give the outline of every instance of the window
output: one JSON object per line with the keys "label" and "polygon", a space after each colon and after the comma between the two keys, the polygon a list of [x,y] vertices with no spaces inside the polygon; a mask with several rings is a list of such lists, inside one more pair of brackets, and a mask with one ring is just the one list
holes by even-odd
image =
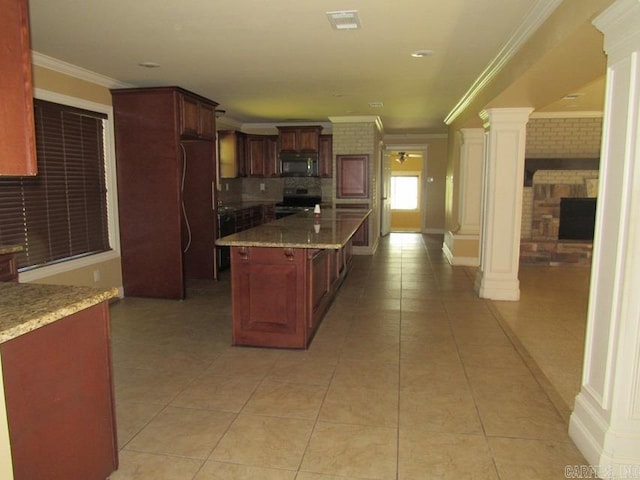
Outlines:
{"label": "window", "polygon": [[419,206],[419,185],[420,176],[417,174],[411,174],[395,175],[395,174],[391,176],[391,209],[396,210],[417,210]]}
{"label": "window", "polygon": [[105,114],[85,110],[36,99],[34,105],[38,175],[34,177],[7,177],[0,179],[0,244],[22,244],[25,250],[18,255],[18,266],[22,269],[42,266],[109,250],[109,240],[105,178],[104,128]]}

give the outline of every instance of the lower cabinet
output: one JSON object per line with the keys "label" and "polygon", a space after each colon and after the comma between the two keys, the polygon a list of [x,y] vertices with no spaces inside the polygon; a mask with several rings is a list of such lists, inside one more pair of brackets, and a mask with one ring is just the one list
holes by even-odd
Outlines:
{"label": "lower cabinet", "polygon": [[0,281],[18,281],[18,276],[16,255],[12,253],[8,254],[0,254]]}
{"label": "lower cabinet", "polygon": [[289,348],[306,348],[314,335],[340,286],[349,268],[351,256],[351,241],[343,248],[338,250],[264,247],[232,247],[233,345],[241,345]]}
{"label": "lower cabinet", "polygon": [[14,476],[14,480],[31,480],[36,479],[59,480],[79,479],[104,480],[118,467],[118,455],[111,366],[108,303],[103,302],[0,344],[0,349]]}

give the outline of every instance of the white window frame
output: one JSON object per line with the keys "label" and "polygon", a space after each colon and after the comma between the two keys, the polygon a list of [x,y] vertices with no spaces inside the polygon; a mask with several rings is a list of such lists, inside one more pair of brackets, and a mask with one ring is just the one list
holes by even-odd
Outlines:
{"label": "white window frame", "polygon": [[413,177],[417,177],[417,205],[415,209],[405,209],[393,208],[393,200],[391,197],[391,211],[404,212],[414,212],[421,211],[422,207],[422,176],[421,172],[417,171],[392,171],[391,174],[390,182],[393,183],[393,178],[396,177],[408,176]]}
{"label": "white window frame", "polygon": [[104,133],[105,183],[107,190],[107,210],[110,251],[89,255],[81,258],[68,260],[19,273],[19,281],[24,282],[33,281],[105,262],[114,259],[120,258],[120,251],[117,194],[117,185],[115,155],[115,144],[113,114],[113,110],[111,106],[61,94],[38,88],[34,88],[34,98],[82,109],[106,114],[108,118],[103,121]]}

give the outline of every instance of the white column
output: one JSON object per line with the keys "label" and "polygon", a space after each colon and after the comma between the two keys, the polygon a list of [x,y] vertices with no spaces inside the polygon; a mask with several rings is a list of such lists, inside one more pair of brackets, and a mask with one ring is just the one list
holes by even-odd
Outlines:
{"label": "white column", "polygon": [[485,122],[486,142],[484,163],[480,266],[476,278],[476,290],[480,297],[496,300],[519,300],[520,293],[518,276],[525,145],[526,137],[526,125],[533,108],[493,108],[481,112],[481,116]]}
{"label": "white column", "polygon": [[461,142],[460,146],[459,189],[458,201],[457,228],[452,231],[446,231],[443,246],[443,251],[452,265],[479,266],[479,248],[481,220],[482,182],[485,131],[480,128],[464,128],[459,131]]}
{"label": "white column", "polygon": [[462,139],[460,162],[460,178],[459,211],[458,217],[459,225],[458,234],[475,235],[480,235],[481,219],[482,179],[485,135],[482,128],[465,128],[460,130]]}
{"label": "white column", "polygon": [[640,0],[618,0],[593,22],[604,34],[605,51],[608,57],[607,78],[599,186],[583,374],[581,392],[577,395],[569,429],[570,435],[585,457],[605,478],[640,478],[640,120]]}

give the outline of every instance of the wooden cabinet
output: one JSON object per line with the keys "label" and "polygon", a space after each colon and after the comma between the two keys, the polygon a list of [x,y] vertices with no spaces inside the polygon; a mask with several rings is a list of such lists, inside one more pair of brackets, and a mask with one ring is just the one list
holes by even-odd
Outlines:
{"label": "wooden cabinet", "polygon": [[193,128],[193,99],[214,109],[216,104],[178,88],[163,87],[159,88],[112,90],[114,112],[122,272],[125,295],[164,298],[184,299],[186,279],[215,279],[215,251],[216,225],[214,212],[216,173],[215,160],[216,154],[214,141],[205,137],[193,138],[189,134],[181,140],[180,131],[181,119],[190,119],[184,124]]}
{"label": "wooden cabinet", "polygon": [[182,137],[213,139],[215,135],[215,104],[204,102],[193,96],[181,93],[180,98],[181,105],[180,128],[180,133]]}
{"label": "wooden cabinet", "polygon": [[310,293],[310,310],[307,321],[308,327],[314,331],[318,327],[327,308],[332,298],[332,291],[333,283],[337,277],[335,275],[335,250],[307,250],[308,266],[307,270],[308,274],[308,278],[307,282]]}
{"label": "wooden cabinet", "polygon": [[319,177],[331,178],[333,174],[333,159],[332,142],[333,138],[332,135],[320,135],[319,140],[319,153],[318,157],[319,167]]}
{"label": "wooden cabinet", "polygon": [[0,64],[2,68],[0,79],[0,175],[35,175],[37,171],[32,89],[31,56],[29,35],[28,0],[0,0]]}
{"label": "wooden cabinet", "polygon": [[[351,245],[349,245],[349,249],[346,253],[348,254],[348,258],[345,259],[345,263],[351,261],[351,246],[368,246],[369,238],[369,218],[366,218],[362,224],[354,234],[351,239]],[[335,207],[338,209],[367,210],[369,209],[369,205],[360,203],[337,203]],[[353,218],[360,218],[359,214],[355,213],[352,215],[348,213],[343,213],[343,217],[347,217],[353,216]]]}
{"label": "wooden cabinet", "polygon": [[368,182],[369,183],[368,173],[369,155],[339,155],[336,157],[337,179],[337,190],[336,194],[337,198],[368,198],[369,194]]}
{"label": "wooden cabinet", "polygon": [[231,273],[232,279],[233,319],[233,345],[258,345],[289,348],[305,348],[307,343],[307,324],[298,320],[305,318],[306,255],[304,249],[249,247],[233,247],[231,251],[232,261]]}
{"label": "wooden cabinet", "polygon": [[319,149],[319,142],[322,126],[288,126],[286,127],[277,127],[279,132],[279,151],[290,153],[318,153]]}
{"label": "wooden cabinet", "polygon": [[255,135],[246,135],[246,163],[248,167],[248,176],[261,177],[275,177],[279,176],[279,164],[277,154],[277,136]]}
{"label": "wooden cabinet", "polygon": [[246,141],[245,134],[235,131],[225,130],[227,131],[218,131],[218,146],[219,150],[218,154],[220,178],[233,178],[246,176],[246,169],[245,146]]}
{"label": "wooden cabinet", "polygon": [[16,255],[12,253],[6,254],[0,254],[0,281],[11,281],[18,282],[18,277]]}
{"label": "wooden cabinet", "polygon": [[1,255],[0,256],[0,282],[18,282],[18,267],[15,253],[6,253]]}
{"label": "wooden cabinet", "polygon": [[15,480],[47,479],[52,480],[87,479],[105,480],[118,467],[118,455],[111,361],[108,305],[105,301],[0,344],[0,351],[14,476]]}

